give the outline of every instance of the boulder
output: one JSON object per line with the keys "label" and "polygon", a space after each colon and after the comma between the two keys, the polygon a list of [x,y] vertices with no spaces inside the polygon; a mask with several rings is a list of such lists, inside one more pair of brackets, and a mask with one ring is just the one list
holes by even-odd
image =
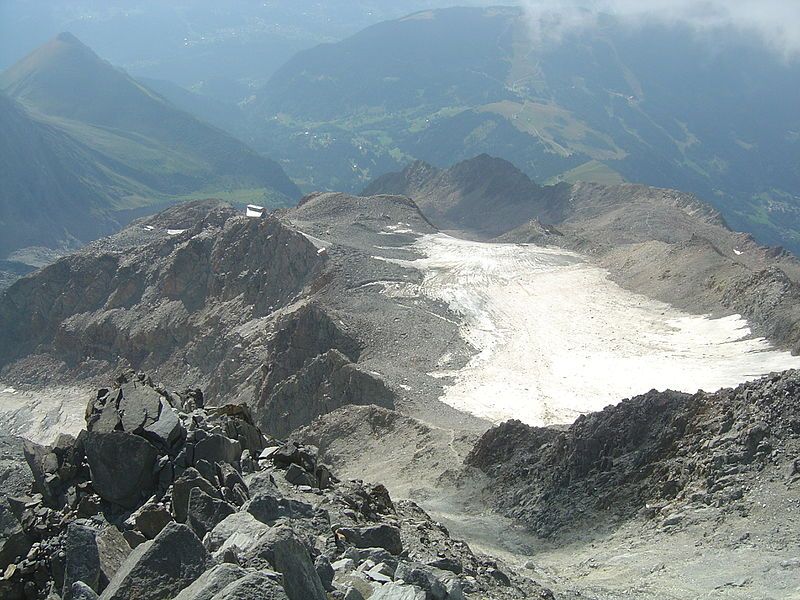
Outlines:
{"label": "boulder", "polygon": [[271,524],[281,518],[313,518],[316,514],[313,506],[307,503],[298,500],[283,498],[277,490],[265,490],[257,493],[243,508],[262,523]]}
{"label": "boulder", "polygon": [[102,530],[96,535],[95,539],[97,546],[100,563],[101,576],[99,589],[104,589],[120,568],[131,552],[131,548],[120,531],[114,525],[109,525]]}
{"label": "boulder", "polygon": [[[82,581],[78,581],[73,583],[69,591],[70,595],[69,597],[73,600],[98,600],[98,595],[92,588]],[[67,598],[66,594],[62,597]]]}
{"label": "boulder", "polygon": [[118,407],[123,430],[132,433],[138,433],[157,422],[161,411],[161,395],[152,388],[139,382],[130,382],[122,385],[120,389],[121,395]]}
{"label": "boulder", "polygon": [[[278,574],[269,572],[257,571],[231,583],[213,597],[213,600],[291,600],[277,578]],[[308,596],[309,600],[314,597]]]}
{"label": "boulder", "polygon": [[118,410],[118,405],[121,398],[121,390],[118,389],[111,391],[105,388],[99,390],[94,400],[87,405],[86,416],[87,430],[92,432],[105,433],[122,429],[122,424]]}
{"label": "boulder", "polygon": [[67,528],[65,539],[65,550],[66,554],[63,585],[62,590],[62,600],[73,600],[72,590],[73,584],[81,581],[95,591],[99,589],[101,573],[101,563],[96,539],[97,531],[91,528],[73,521]]}
{"label": "boulder", "polygon": [[429,600],[446,600],[448,594],[444,585],[436,576],[429,567],[416,563],[400,562],[395,572],[395,580],[404,582],[418,587],[425,591]]}
{"label": "boulder", "polygon": [[187,515],[187,521],[199,537],[203,537],[227,517],[236,512],[232,506],[224,501],[211,496],[196,486],[190,491]]}
{"label": "boulder", "polygon": [[164,528],[167,524],[173,520],[172,516],[166,507],[153,504],[149,504],[142,507],[135,515],[135,528],[148,539],[154,539]]}
{"label": "boulder", "polygon": [[297,486],[304,485],[311,487],[317,486],[317,481],[315,477],[296,464],[291,464],[285,474],[286,480],[290,483]]}
{"label": "boulder", "polygon": [[221,499],[221,495],[217,488],[206,479],[202,477],[196,469],[188,467],[174,483],[172,495],[172,508],[176,521],[183,523],[186,522],[190,493],[192,489],[198,488],[213,498]]}
{"label": "boulder", "polygon": [[191,584],[206,571],[210,561],[210,557],[202,543],[188,526],[173,522],[166,526],[154,540],[142,544],[133,550],[101,596],[102,600],[169,600]]}
{"label": "boulder", "polygon": [[364,527],[345,527],[337,529],[337,534],[343,538],[349,543],[358,548],[382,548],[395,555],[402,553],[403,549],[399,528],[386,524],[381,524],[377,525]]}
{"label": "boulder", "polygon": [[168,449],[179,443],[185,435],[185,430],[177,413],[164,398],[160,398],[160,411],[158,419],[153,423],[144,427],[143,435],[158,445]]}
{"label": "boulder", "polygon": [[85,448],[91,472],[94,490],[105,500],[132,510],[143,500],[151,496],[155,489],[157,481],[156,465],[158,460],[158,451],[154,446],[142,437],[130,433],[114,431],[107,433],[90,432],[86,437]]}
{"label": "boulder", "polygon": [[25,533],[19,521],[12,511],[7,499],[0,496],[0,572],[3,572],[14,561],[17,556],[26,556],[31,546],[32,541]]}
{"label": "boulder", "polygon": [[326,595],[324,587],[314,567],[309,550],[300,540],[295,532],[288,527],[282,526],[269,529],[261,538],[253,553],[251,562],[258,563],[260,559],[265,560],[283,575],[283,585],[289,600],[326,600]]}
{"label": "boulder", "polygon": [[58,457],[51,448],[37,444],[26,439],[23,443],[23,452],[33,477],[35,490],[42,494],[46,503],[51,506],[61,505],[61,481],[57,474],[59,467]]}
{"label": "boulder", "polygon": [[249,552],[257,543],[259,539],[270,527],[259,521],[251,514],[245,511],[240,511],[230,515],[213,528],[207,539],[207,546],[210,551],[216,554],[234,546],[244,553]]}
{"label": "boulder", "polygon": [[239,566],[223,563],[212,568],[204,573],[190,585],[181,591],[173,600],[211,600],[228,585],[246,576],[248,572]]}
{"label": "boulder", "polygon": [[314,566],[316,571],[319,576],[324,588],[328,592],[332,592],[334,588],[332,583],[335,576],[335,572],[328,557],[322,554],[315,559]]}
{"label": "boulder", "polygon": [[218,434],[214,434],[206,437],[195,444],[194,453],[194,459],[195,463],[201,460],[206,460],[212,464],[219,462],[225,462],[231,465],[238,467],[242,451],[241,445],[238,441],[230,439],[223,435]]}

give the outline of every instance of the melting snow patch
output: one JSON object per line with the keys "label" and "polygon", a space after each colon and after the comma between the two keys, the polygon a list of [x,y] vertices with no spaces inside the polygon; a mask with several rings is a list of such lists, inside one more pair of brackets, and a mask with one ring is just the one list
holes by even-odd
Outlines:
{"label": "melting snow patch", "polygon": [[463,369],[430,375],[453,376],[441,399],[454,407],[497,422],[513,418],[535,425],[572,422],[578,415],[653,389],[675,389],[688,392],[717,390],[775,371],[800,367],[800,358],[772,348],[764,338],[753,338],[746,321],[737,315],[716,319],[684,313],[662,303],[628,291],[611,281],[604,270],[585,263],[579,255],[565,251],[528,246],[474,242],[437,234],[422,236],[413,246],[426,257],[412,261],[383,259],[420,269],[425,275],[422,285],[387,285],[386,293],[393,296],[424,296],[444,302],[461,317],[461,334],[478,351]]}
{"label": "melting snow patch", "polygon": [[16,394],[17,392],[17,390],[13,387],[8,387],[4,389],[3,388],[2,393],[12,394]]}
{"label": "melting snow patch", "polygon": [[734,249],[733,252],[738,256],[743,254],[743,252],[737,249]]}
{"label": "melting snow patch", "polygon": [[187,231],[186,229],[167,229],[167,233],[170,235],[179,235]]}
{"label": "melting snow patch", "polygon": [[379,232],[379,233],[384,235],[399,234],[407,234],[414,233],[409,223],[398,222],[396,225],[389,225],[385,227],[385,231]]}

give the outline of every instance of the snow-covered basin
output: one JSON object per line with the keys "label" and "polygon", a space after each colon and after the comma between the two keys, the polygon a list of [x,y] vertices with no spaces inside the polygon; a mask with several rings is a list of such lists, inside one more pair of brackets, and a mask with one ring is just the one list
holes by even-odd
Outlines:
{"label": "snow-covered basin", "polygon": [[421,236],[414,247],[426,257],[411,261],[391,260],[423,271],[423,285],[386,286],[385,293],[401,296],[423,296],[442,301],[460,316],[462,335],[478,351],[462,370],[433,373],[451,379],[441,399],[449,405],[495,422],[515,418],[534,426],[571,422],[580,415],[650,390],[714,391],[775,371],[800,367],[800,358],[773,348],[765,339],[753,337],[746,321],[738,315],[715,319],[688,314],[662,303],[624,289],[610,280],[607,272],[582,260],[578,254],[526,244],[499,244],[468,241],[441,234]]}

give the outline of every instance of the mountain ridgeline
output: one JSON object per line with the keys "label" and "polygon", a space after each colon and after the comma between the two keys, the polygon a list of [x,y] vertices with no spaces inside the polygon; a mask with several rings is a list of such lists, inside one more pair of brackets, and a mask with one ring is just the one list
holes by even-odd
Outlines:
{"label": "mountain ridgeline", "polygon": [[9,234],[3,236],[0,254],[33,245],[53,247],[76,245],[109,233],[136,214],[183,199],[216,196],[238,202],[256,202],[273,206],[287,206],[299,197],[299,191],[277,163],[259,155],[234,138],[177,109],[155,93],[101,59],[70,34],[61,34],[0,75],[0,121],[4,134],[2,144],[6,167],[0,201],[0,221]]}

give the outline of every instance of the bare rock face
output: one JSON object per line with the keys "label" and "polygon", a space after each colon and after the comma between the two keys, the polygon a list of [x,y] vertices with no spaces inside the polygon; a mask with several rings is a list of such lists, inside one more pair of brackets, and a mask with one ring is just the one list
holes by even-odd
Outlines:
{"label": "bare rock face", "polygon": [[492,482],[486,491],[504,513],[519,520],[541,535],[550,535],[562,529],[606,517],[631,518],[637,514],[666,522],[688,504],[727,511],[747,502],[747,491],[755,474],[770,466],[794,476],[794,459],[800,449],[800,372],[789,371],[711,394],[700,392],[694,395],[671,392],[651,392],[578,419],[566,432],[556,432],[509,421],[487,432],[466,459],[467,464],[487,473]]}
{"label": "bare rock face", "polygon": [[330,350],[307,362],[298,372],[277,385],[259,409],[262,416],[262,424],[266,432],[277,437],[285,437],[293,431],[311,423],[315,418],[347,405],[375,405],[394,409],[394,395],[378,376],[361,370],[337,350]]}
{"label": "bare rock face", "polygon": [[[187,363],[205,375],[206,380],[227,378],[231,360],[238,355],[241,338],[235,330],[239,326],[269,314],[292,302],[312,280],[326,259],[308,239],[274,218],[247,219],[226,206],[202,204],[183,206],[186,213],[181,229],[169,229],[181,209],[175,208],[142,224],[134,224],[115,236],[101,240],[13,285],[0,299],[0,367],[34,351],[49,353],[70,367],[79,368],[86,361],[105,361],[112,369],[121,359],[136,368],[170,372],[173,362],[185,375]],[[259,366],[256,356],[250,369]]]}

